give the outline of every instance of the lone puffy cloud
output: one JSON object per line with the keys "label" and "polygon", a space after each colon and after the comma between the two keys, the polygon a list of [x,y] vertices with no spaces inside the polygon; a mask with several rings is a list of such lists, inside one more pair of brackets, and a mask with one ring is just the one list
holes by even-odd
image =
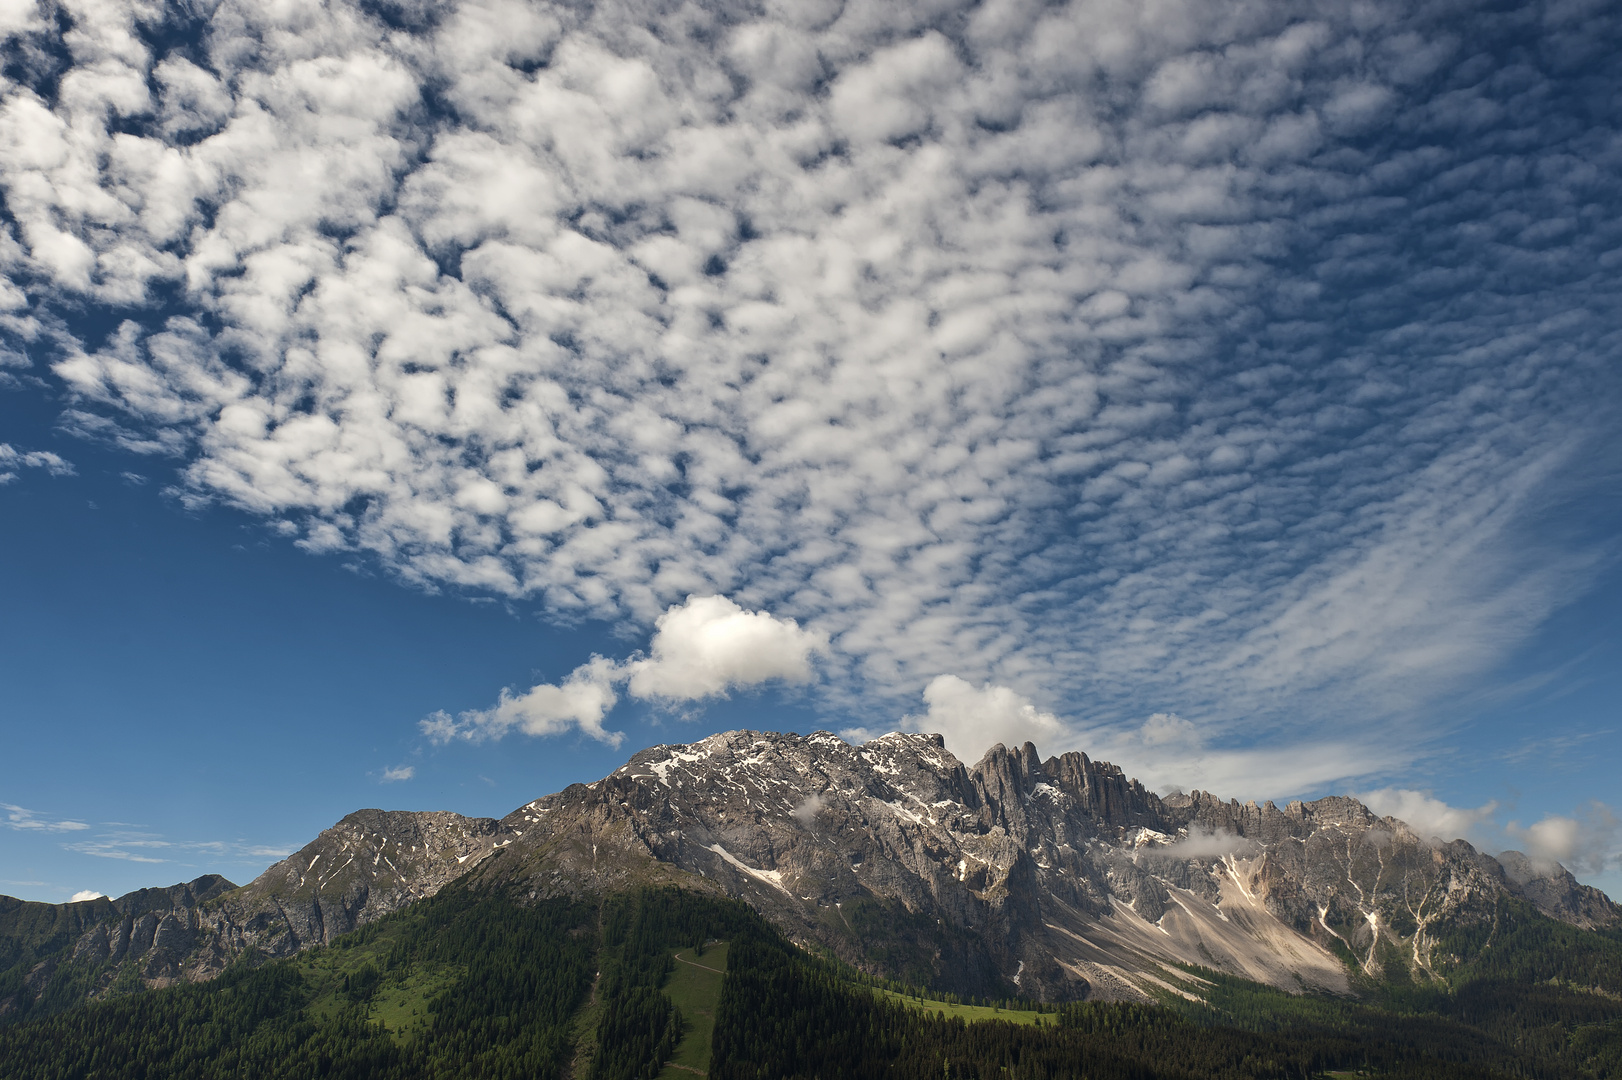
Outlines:
{"label": "lone puffy cloud", "polygon": [[723,695],[730,687],[754,685],[774,680],[800,684],[811,680],[813,658],[828,653],[827,635],[801,629],[792,619],[778,619],[765,612],[747,612],[723,596],[691,597],[683,606],[673,607],[658,619],[648,658],[627,664],[629,693],[641,698],[690,701]]}
{"label": "lone puffy cloud", "polygon": [[1456,808],[1424,792],[1387,787],[1360,793],[1358,797],[1378,815],[1394,817],[1407,823],[1420,837],[1445,843],[1457,839],[1468,839],[1480,843],[1484,836],[1490,835],[1490,824],[1498,804],[1489,802],[1477,808]]}
{"label": "lone puffy cloud", "polygon": [[454,717],[440,710],[420,722],[420,730],[437,744],[459,739],[476,742],[499,737],[515,730],[534,736],[553,735],[576,729],[598,740],[617,747],[624,735],[604,729],[604,719],[619,699],[613,684],[623,678],[616,664],[599,656],[574,670],[561,684],[540,684],[518,694],[503,687],[496,705],[487,709],[465,711]]}
{"label": "lone puffy cloud", "polygon": [[[931,680],[924,690],[923,697],[928,708],[925,714],[906,716],[904,723],[912,729],[942,734],[949,750],[967,760],[974,760],[996,742],[1017,746],[1029,741],[1048,748],[1072,738],[1055,714],[1038,709],[1030,700],[1007,687],[990,684],[978,687],[955,675],[941,675]],[[852,737],[869,737],[875,733],[857,729],[845,733]]]}
{"label": "lone puffy cloud", "polygon": [[441,711],[419,722],[420,730],[434,742],[498,738],[514,729],[530,735],[552,735],[574,729],[617,747],[624,735],[604,729],[605,717],[618,701],[617,686],[624,685],[632,697],[667,702],[684,702],[724,696],[731,690],[770,682],[805,683],[813,678],[813,659],[828,653],[826,636],[801,629],[793,620],[745,610],[722,596],[699,596],[668,609],[658,620],[648,654],[617,662],[598,656],[578,667],[560,684],[540,684],[518,694],[504,688],[494,708],[465,711],[454,718]]}

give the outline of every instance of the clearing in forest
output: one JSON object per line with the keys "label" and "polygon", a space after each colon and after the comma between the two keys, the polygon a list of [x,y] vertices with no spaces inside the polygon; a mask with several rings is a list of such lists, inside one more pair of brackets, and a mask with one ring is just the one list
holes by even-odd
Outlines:
{"label": "clearing in forest", "polygon": [[710,1062],[715,1015],[727,962],[727,944],[719,943],[706,946],[699,955],[692,948],[675,952],[673,969],[663,989],[681,1014],[684,1022],[684,1035],[673,1055],[660,1074],[659,1080],[689,1080],[694,1075],[707,1075]]}
{"label": "clearing in forest", "polygon": [[946,1018],[960,1017],[966,1022],[1000,1020],[1022,1025],[1055,1025],[1057,1018],[1051,1014],[1047,1015],[1033,1011],[960,1004],[940,1000],[917,997],[882,988],[874,988],[875,993],[899,1002],[910,1008],[927,1013],[942,1013]]}

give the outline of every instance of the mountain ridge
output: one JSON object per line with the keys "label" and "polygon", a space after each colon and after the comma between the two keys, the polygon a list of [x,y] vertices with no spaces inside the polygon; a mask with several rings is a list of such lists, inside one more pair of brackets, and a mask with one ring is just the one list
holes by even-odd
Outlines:
{"label": "mountain ridge", "polygon": [[154,986],[213,977],[240,955],[288,956],[434,894],[456,879],[538,900],[662,883],[745,899],[791,939],[875,974],[975,994],[1144,1000],[1170,989],[1166,974],[1200,964],[1284,989],[1348,993],[1358,979],[1442,979],[1463,960],[1444,945],[1459,927],[1489,925],[1503,897],[1525,901],[1550,918],[1587,929],[1622,926],[1622,913],[1601,893],[1510,852],[1504,864],[1460,840],[1438,843],[1346,796],[1262,806],[1195,792],[1161,798],[1111,764],[1074,752],[1042,759],[1033,745],[993,747],[971,767],[949,754],[940,736],[894,733],[855,746],[834,735],[733,731],[691,743],[648,747],[608,776],[533,800],[498,820],[437,811],[356,810],[244,887],[215,878],[60,908],[63,925],[47,955],[15,955],[0,986],[0,1018],[19,1016],[77,986],[81,996],[105,995],[114,984]]}

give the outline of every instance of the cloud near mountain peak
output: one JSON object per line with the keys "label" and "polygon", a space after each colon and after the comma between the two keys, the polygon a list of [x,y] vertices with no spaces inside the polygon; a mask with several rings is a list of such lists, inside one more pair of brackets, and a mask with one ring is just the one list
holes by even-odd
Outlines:
{"label": "cloud near mountain peak", "polygon": [[605,717],[618,701],[616,687],[623,686],[633,698],[673,703],[725,696],[731,689],[753,687],[767,682],[804,683],[813,679],[813,660],[828,653],[827,635],[801,629],[793,620],[745,610],[723,596],[693,596],[660,617],[647,654],[618,662],[596,655],[558,684],[540,684],[518,694],[503,688],[498,703],[490,709],[466,711],[454,718],[440,711],[420,722],[420,728],[433,742],[498,738],[514,728],[528,735],[551,735],[574,729],[618,747],[624,735],[604,729]]}

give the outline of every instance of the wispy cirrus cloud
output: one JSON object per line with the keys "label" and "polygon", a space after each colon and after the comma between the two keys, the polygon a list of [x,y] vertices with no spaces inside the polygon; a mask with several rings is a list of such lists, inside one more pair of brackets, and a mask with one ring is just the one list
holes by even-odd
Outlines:
{"label": "wispy cirrus cloud", "polygon": [[276,845],[242,839],[228,840],[203,840],[177,839],[135,823],[111,822],[46,821],[30,811],[0,803],[0,807],[9,811],[13,828],[71,833],[75,838],[61,844],[65,850],[98,858],[150,864],[173,863],[192,865],[200,858],[238,862],[284,857],[294,850],[293,845]]}
{"label": "wispy cirrus cloud", "polygon": [[254,862],[265,859],[281,859],[296,849],[293,845],[273,845],[242,840],[220,841],[173,840],[160,833],[135,830],[116,830],[97,834],[63,845],[67,850],[94,857],[142,863],[176,863],[192,866],[197,859],[204,857],[241,862]]}
{"label": "wispy cirrus cloud", "polygon": [[176,845],[159,834],[132,830],[118,830],[96,834],[64,845],[65,849],[80,854],[101,858],[140,863],[156,864],[174,861],[172,854]]}
{"label": "wispy cirrus cloud", "polygon": [[87,830],[90,826],[86,823],[71,819],[55,819],[32,810],[8,803],[0,803],[0,809],[6,812],[5,827],[18,831],[75,832]]}
{"label": "wispy cirrus cloud", "polygon": [[[1408,731],[1377,727],[1493,665],[1590,578],[1598,550],[1532,527],[1582,473],[1615,421],[1620,158],[1616,127],[1585,104],[1617,78],[1617,14],[1597,7],[1389,4],[1339,11],[1298,3],[847,4],[747,11],[621,3],[580,8],[475,0],[382,20],[365,6],[218,4],[194,20],[180,9],[67,1],[67,60],[0,89],[0,190],[8,212],[0,327],[18,349],[46,350],[74,401],[62,425],[138,453],[181,456],[188,500],[220,500],[264,517],[310,551],[365,550],[408,581],[538,599],[555,615],[651,624],[682,596],[715,594],[798,623],[831,642],[829,702],[899,715],[942,676],[1011,693],[1130,751],[1148,714],[1195,715],[1215,748],[1289,728],[1299,747],[1326,747],[1349,710],[1371,719],[1350,767],[1375,770]],[[493,723],[601,731],[604,679],[585,677],[492,709]],[[126,323],[106,340],[78,336],[70,312],[86,303]],[[0,27],[25,52],[53,32],[32,14]]]}

